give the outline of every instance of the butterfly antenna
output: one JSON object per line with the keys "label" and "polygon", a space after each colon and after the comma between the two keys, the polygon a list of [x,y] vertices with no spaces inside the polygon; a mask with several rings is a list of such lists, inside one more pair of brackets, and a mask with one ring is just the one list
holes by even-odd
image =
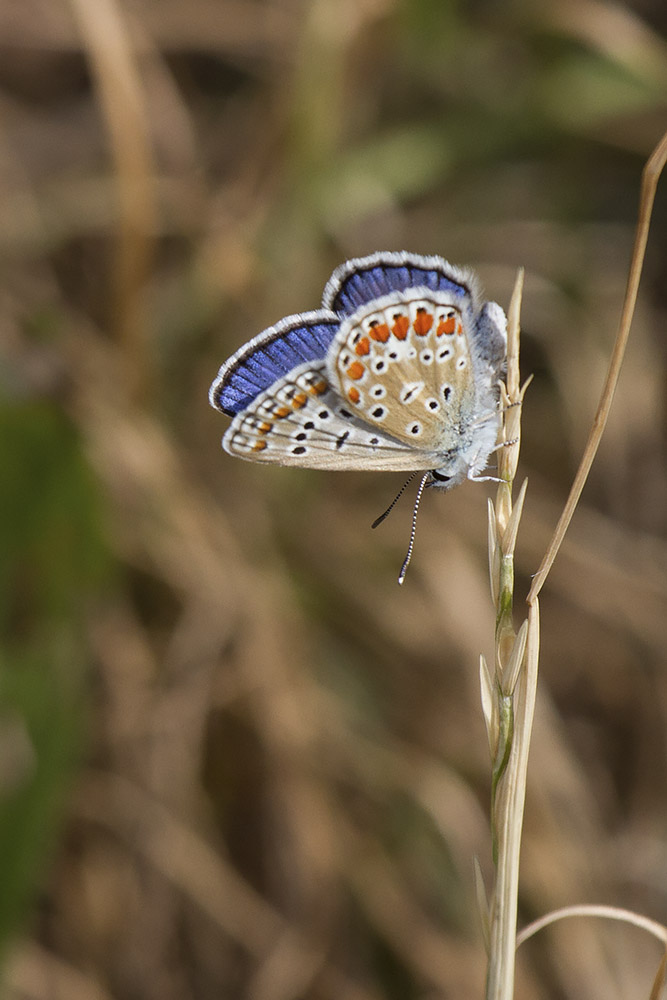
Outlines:
{"label": "butterfly antenna", "polygon": [[371,525],[372,529],[374,529],[386,519],[396,504],[418,472],[413,472],[401,488],[389,506]]}
{"label": "butterfly antenna", "polygon": [[418,511],[422,496],[430,473],[426,472],[422,477],[416,497],[413,512],[412,523],[408,550],[400,571],[397,584],[402,585],[405,579],[406,573],[411,560],[414,544]]}

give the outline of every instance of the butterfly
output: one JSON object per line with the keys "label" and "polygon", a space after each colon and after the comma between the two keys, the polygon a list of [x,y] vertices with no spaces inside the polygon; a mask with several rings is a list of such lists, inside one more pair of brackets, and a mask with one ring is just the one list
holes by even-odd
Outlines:
{"label": "butterfly", "polygon": [[499,384],[506,358],[506,317],[498,303],[481,301],[475,276],[470,270],[453,266],[440,257],[401,252],[377,252],[366,257],[351,259],[336,269],[324,288],[322,309],[288,316],[250,340],[222,365],[209,393],[210,403],[233,419],[221,442],[227,453],[248,460],[314,469],[423,472],[418,500],[425,486],[451,487],[467,479],[478,480],[496,448],[500,422]]}
{"label": "butterfly", "polygon": [[435,485],[452,486],[467,478],[476,479],[496,446],[499,421],[498,386],[506,355],[506,319],[499,304],[479,301],[474,275],[438,257],[399,252],[381,252],[348,261],[336,269],[325,287],[322,309],[287,317],[252,339],[223,364],[210,390],[211,405],[234,418],[222,441],[227,453],[252,461],[330,470],[429,471]]}

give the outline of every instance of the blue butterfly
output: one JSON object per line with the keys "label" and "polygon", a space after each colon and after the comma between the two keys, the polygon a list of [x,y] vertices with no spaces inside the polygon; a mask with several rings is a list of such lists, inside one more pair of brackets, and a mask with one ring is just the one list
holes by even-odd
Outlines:
{"label": "blue butterfly", "polygon": [[321,309],[287,317],[250,340],[223,364],[208,394],[212,405],[233,418],[222,442],[227,453],[247,460],[316,469],[424,472],[421,484],[449,488],[467,479],[478,480],[496,446],[500,421],[498,384],[506,359],[506,318],[499,304],[480,301],[474,274],[435,256],[422,256],[406,252],[381,252],[348,261],[336,269],[325,287]]}

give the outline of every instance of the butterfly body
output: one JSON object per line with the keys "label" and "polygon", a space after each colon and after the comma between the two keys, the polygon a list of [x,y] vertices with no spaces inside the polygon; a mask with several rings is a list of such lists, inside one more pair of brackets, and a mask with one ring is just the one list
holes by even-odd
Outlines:
{"label": "butterfly body", "polygon": [[479,477],[496,445],[499,424],[498,385],[506,354],[505,316],[496,303],[479,304],[474,275],[437,257],[385,252],[347,262],[335,271],[325,289],[322,310],[288,317],[250,341],[223,365],[209,392],[212,404],[234,418],[222,441],[226,452],[249,460],[317,469],[431,471],[430,484],[448,486]]}

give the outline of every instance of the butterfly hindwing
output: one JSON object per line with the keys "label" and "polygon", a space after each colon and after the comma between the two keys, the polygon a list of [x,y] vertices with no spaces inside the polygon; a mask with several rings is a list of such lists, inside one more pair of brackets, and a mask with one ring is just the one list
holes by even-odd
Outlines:
{"label": "butterfly hindwing", "polygon": [[468,318],[452,295],[428,291],[422,288],[386,297],[359,309],[341,327],[328,352],[329,375],[346,403],[359,418],[415,449],[431,452],[448,451],[459,443],[466,419],[475,402],[475,375],[466,328]]}
{"label": "butterfly hindwing", "polygon": [[323,362],[318,365],[307,364],[298,367],[275,388],[260,393],[251,404],[235,417],[223,440],[223,446],[230,454],[254,461],[319,469],[376,470],[413,470],[421,468],[425,462],[412,449],[359,420],[330,385]]}

